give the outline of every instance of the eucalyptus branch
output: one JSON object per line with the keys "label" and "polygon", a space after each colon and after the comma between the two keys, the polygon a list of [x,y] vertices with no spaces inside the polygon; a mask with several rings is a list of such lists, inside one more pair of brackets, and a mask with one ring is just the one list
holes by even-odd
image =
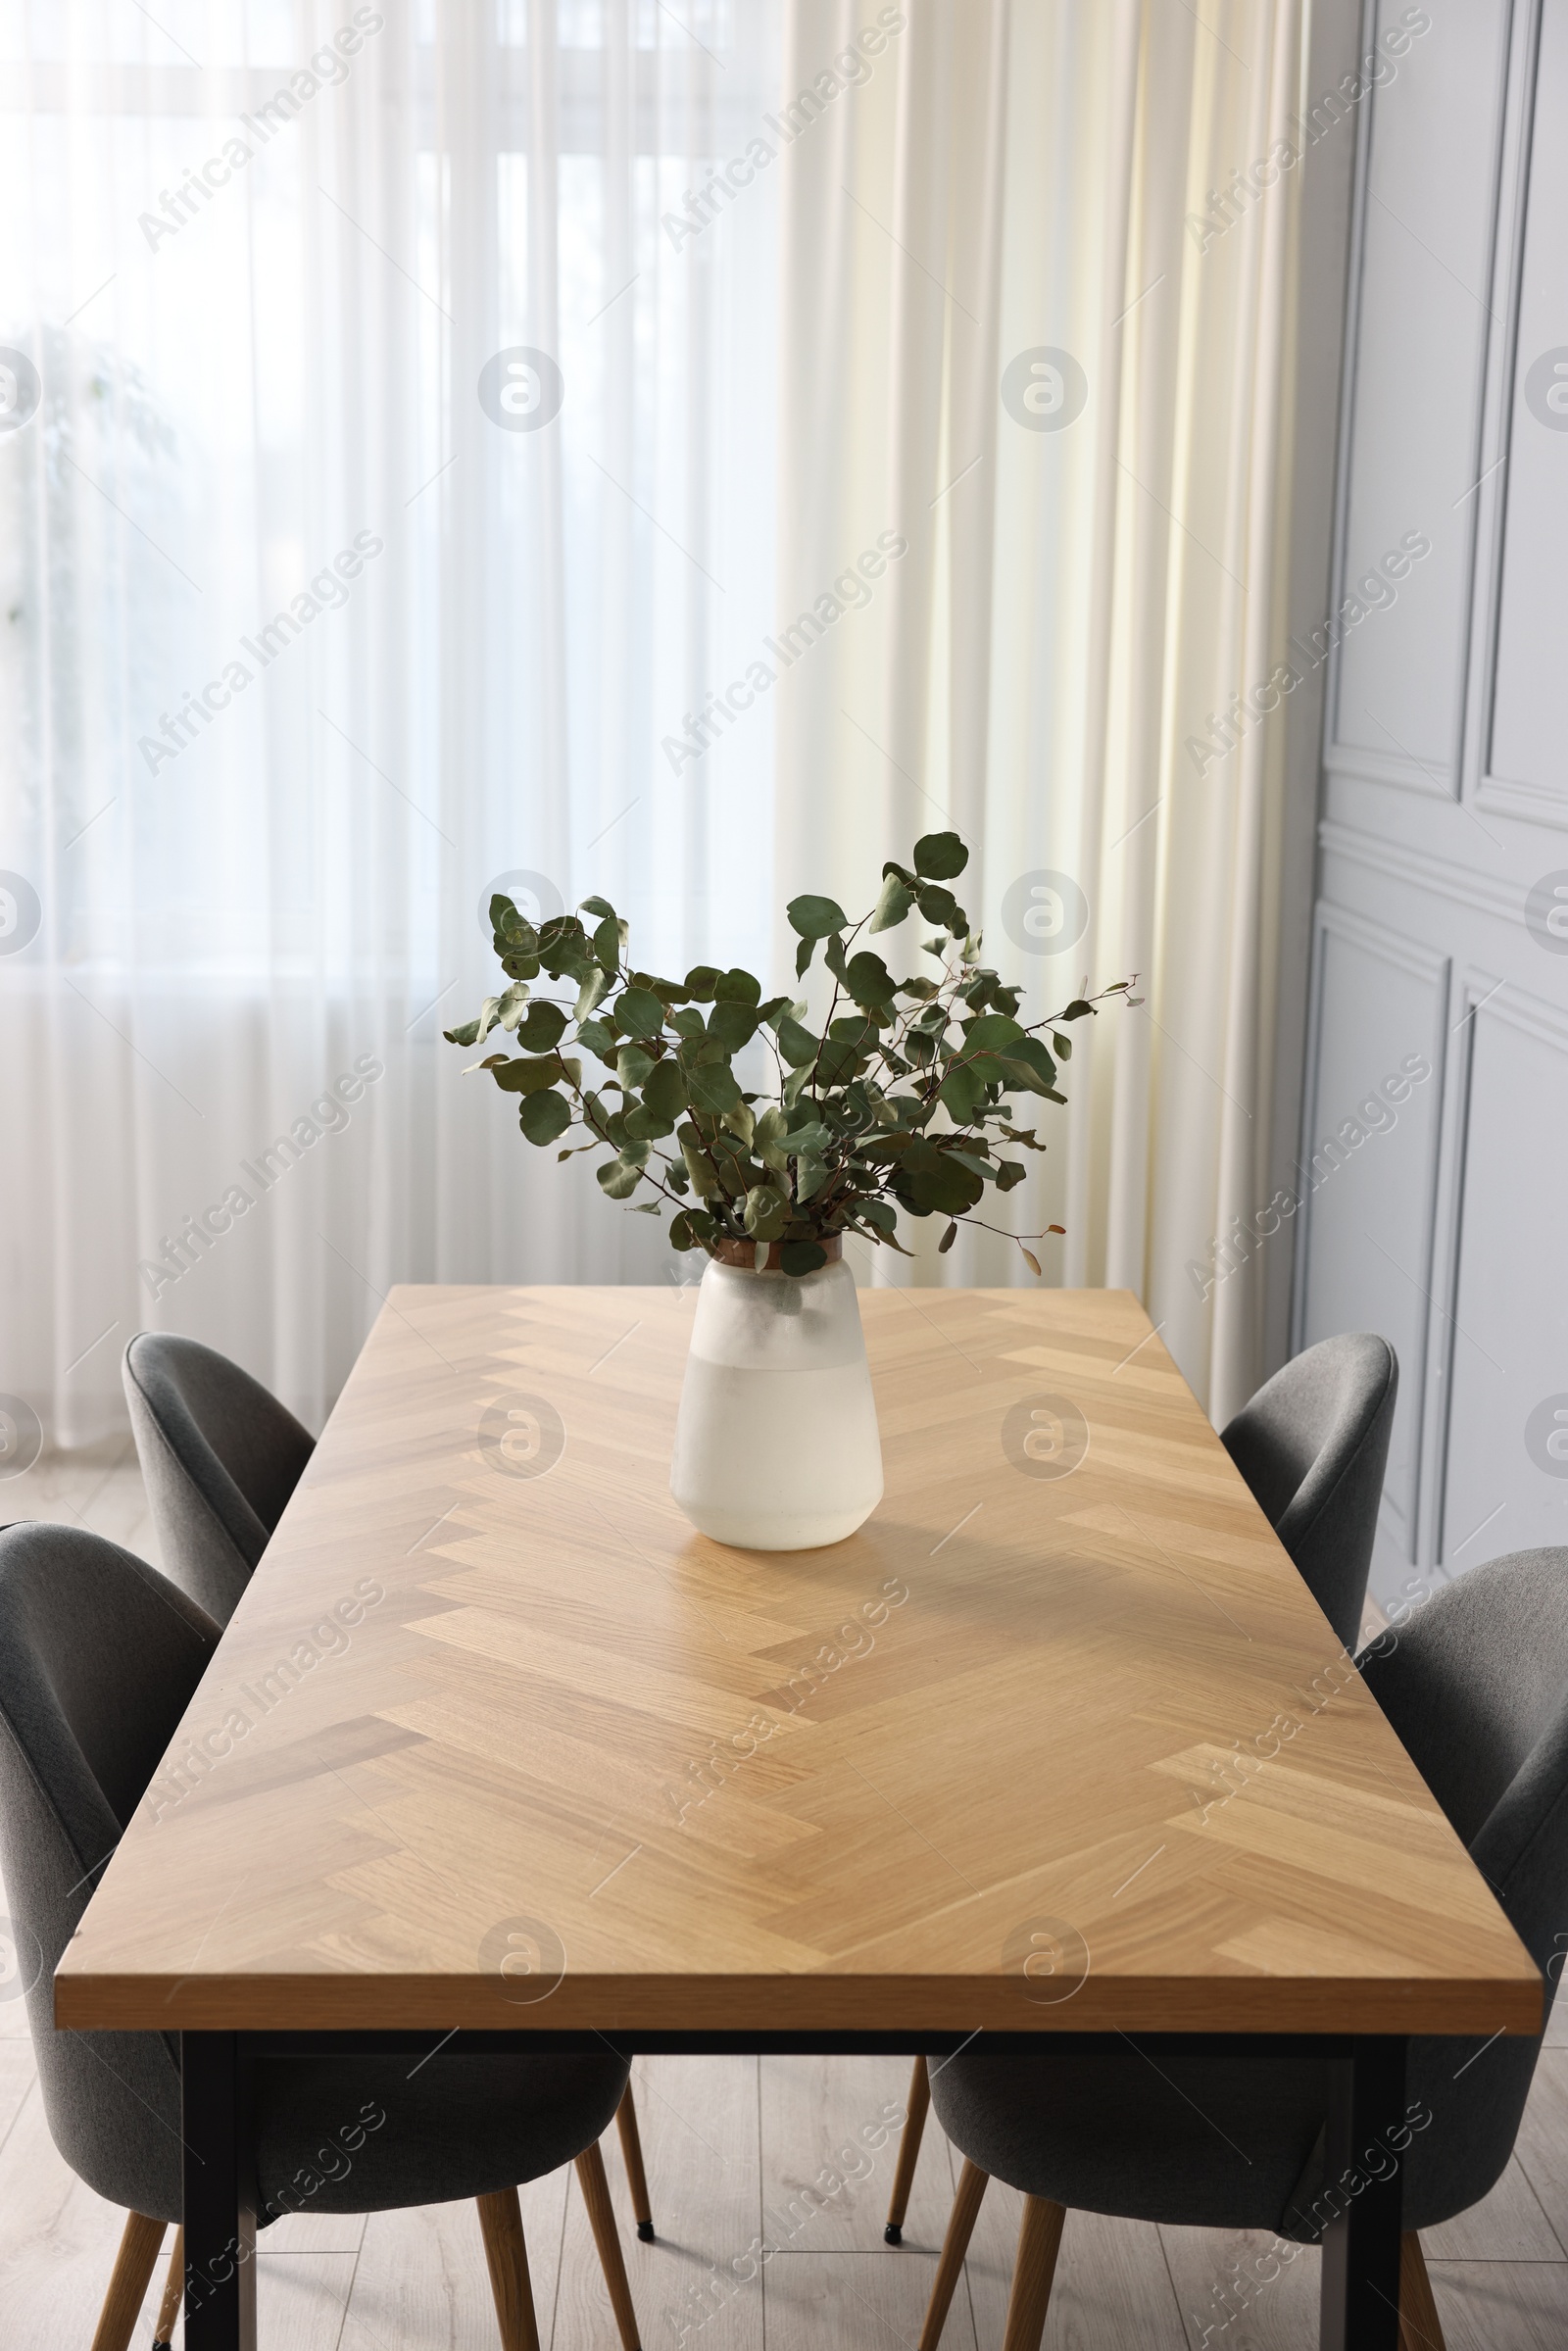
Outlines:
{"label": "eucalyptus branch", "polygon": [[[628,968],[625,926],[603,898],[535,928],[501,895],[490,903],[495,948],[510,986],[449,1039],[461,1045],[512,1036],[517,1057],[496,1050],[476,1064],[515,1096],[523,1137],[541,1147],[579,1126],[607,1196],[624,1201],[646,1186],[645,1210],[672,1207],[672,1246],[712,1249],[726,1236],[780,1243],[785,1273],[802,1275],[823,1262],[822,1241],[849,1228],[898,1249],[898,1212],[948,1218],[939,1248],[950,1248],[961,1221],[1014,1240],[1036,1274],[1041,1270],[1025,1240],[974,1214],[988,1183],[1004,1192],[1023,1180],[1024,1167],[1000,1155],[1005,1143],[1041,1151],[1034,1129],[1019,1131],[1011,1096],[1037,1095],[1056,1104],[1065,1027],[1131,990],[1137,979],[1116,982],[1033,1023],[1018,1019],[1021,992],[980,962],[980,944],[947,886],[968,861],[957,836],[943,832],[916,842],[911,867],[887,863],[876,908],[853,922],[831,899],[798,897],[786,910],[802,946],[795,978],[802,981],[822,941],[834,984],[821,1032],[804,1029],[790,997],[762,1001],[760,981],[743,970],[698,966],[676,983]],[[880,955],[856,945],[898,926],[915,907],[934,930],[940,977],[896,979]],[[731,1060],[760,1034],[772,1057],[772,1096],[743,1094]],[[572,1055],[590,1054],[613,1073],[590,1094],[562,1056],[573,1022]],[[528,992],[539,973],[577,986],[575,999]],[[830,1032],[847,1004],[860,1016],[837,1039]],[[797,1123],[772,1122],[760,1142],[756,1129],[771,1110]],[[932,1128],[939,1107],[951,1123]]]}

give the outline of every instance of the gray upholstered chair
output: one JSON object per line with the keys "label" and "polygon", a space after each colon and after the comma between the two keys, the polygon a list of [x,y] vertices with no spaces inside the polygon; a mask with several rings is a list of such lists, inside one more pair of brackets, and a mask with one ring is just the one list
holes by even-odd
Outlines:
{"label": "gray upholstered chair", "polygon": [[[1038,2351],[1064,2217],[1073,2208],[1182,2226],[1268,2229],[1301,2244],[1317,2240],[1329,2069],[1309,2062],[1164,2060],[1158,2072],[1135,2054],[1110,2058],[989,2057],[977,2041],[933,2072],[930,2094],[942,2125],[965,2161],[920,2346],[934,2351],[988,2178],[1001,2177],[1026,2196],[1006,2334],[1009,2351]],[[1363,1677],[1546,1980],[1548,2008],[1568,1926],[1568,1548],[1502,1556],[1440,1592],[1398,1635],[1385,1635],[1361,1659]],[[1442,2348],[1417,2234],[1477,2203],[1499,2180],[1513,2148],[1541,2043],[1539,2037],[1486,2040],[1411,2039],[1407,2090],[1431,2115],[1403,2155],[1401,2304],[1415,2339]]]}
{"label": "gray upholstered chair", "polygon": [[266,1388],[220,1353],[197,1342],[172,1335],[141,1333],[128,1342],[122,1376],[164,1571],[220,1626],[226,1625],[315,1447],[309,1433]]}
{"label": "gray upholstered chair", "polygon": [[[1349,1334],[1326,1340],[1303,1351],[1264,1385],[1221,1434],[1221,1441],[1348,1652],[1359,1637],[1397,1389],[1397,1364],[1392,1346],[1373,1334]],[[929,2101],[928,2061],[916,2056],[884,2235],[889,2244],[900,2243]]]}
{"label": "gray upholstered chair", "polygon": [[[117,1545],[78,1530],[24,1523],[0,1530],[0,1854],[50,2132],[61,2155],[91,2188],[129,2214],[92,2351],[126,2351],[165,2233],[182,2213],[178,2039],[153,2033],[82,2034],[53,2027],[53,1973],[217,1646],[220,1629],[174,1586]],[[477,2058],[442,2048],[413,2072],[398,2058],[273,2059],[260,2065],[255,2085],[255,2159],[262,2225],[292,2209],[358,2213],[475,2197],[506,2351],[537,2346],[516,2186],[574,2160],[625,2351],[636,2351],[637,2329],[598,2141],[624,2094],[629,2066],[608,2049],[594,2056]],[[165,2346],[179,2304],[178,2240],[157,2329]],[[341,2171],[322,2159],[323,2131],[343,2140]]]}
{"label": "gray upholstered chair", "polygon": [[1346,1649],[1353,1649],[1359,1637],[1397,1391],[1397,1362],[1389,1342],[1372,1334],[1348,1334],[1328,1339],[1304,1350],[1265,1383],[1221,1433],[1221,1441]]}

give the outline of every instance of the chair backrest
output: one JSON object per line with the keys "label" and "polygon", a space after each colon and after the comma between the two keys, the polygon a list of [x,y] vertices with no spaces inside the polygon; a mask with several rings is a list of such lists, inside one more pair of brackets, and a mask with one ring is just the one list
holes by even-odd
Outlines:
{"label": "chair backrest", "polygon": [[219,1629],[184,1594],[147,1565],[102,1538],[74,1529],[26,1522],[0,1529],[0,1858],[49,2129],[61,2155],[100,2195],[158,2219],[180,2217],[179,2078],[172,2045],[158,2033],[78,2033],[53,2025],[53,1974],[106,1864],[157,1769],[219,1641]]}
{"label": "chair backrest", "polygon": [[164,1568],[219,1624],[226,1624],[315,1447],[310,1435],[267,1389],[223,1355],[192,1340],[145,1332],[130,1340],[122,1375]]}
{"label": "chair backrest", "polygon": [[1397,1363],[1388,1342],[1372,1334],[1349,1334],[1323,1341],[1297,1357],[1265,1384],[1221,1434],[1222,1442],[1345,1646],[1352,1650],[1358,1640],[1397,1390]]}
{"label": "chair backrest", "polygon": [[[1360,1662],[1362,1676],[1546,1981],[1547,2013],[1568,1948],[1568,1547],[1511,1553],[1477,1567],[1436,1593],[1403,1627],[1379,1637]],[[1410,2045],[1409,2095],[1425,2099],[1435,2124],[1411,2143],[1411,2195],[1416,2213],[1443,2218],[1480,2200],[1501,2175],[1512,2150],[1541,2044],[1540,2037],[1482,2038],[1473,2043],[1416,2039]]]}

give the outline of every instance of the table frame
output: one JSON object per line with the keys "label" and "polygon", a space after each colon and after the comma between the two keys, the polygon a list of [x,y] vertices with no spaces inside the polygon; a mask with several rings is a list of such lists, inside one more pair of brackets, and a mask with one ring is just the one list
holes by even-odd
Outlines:
{"label": "table frame", "polygon": [[[256,2057],[267,2055],[428,2054],[446,2042],[427,2033],[370,2031],[326,2033],[184,2033],[181,2036],[186,2351],[256,2351],[256,2272],[257,2195],[251,2166],[251,2070]],[[1338,2180],[1353,2168],[1356,2149],[1369,2146],[1403,2113],[1407,2042],[1403,2036],[1220,2034],[1190,2033],[1141,2035],[1133,2047],[1152,2056],[1334,2061],[1337,2092],[1328,2121],[1325,2178]],[[1367,2172],[1322,2238],[1319,2351],[1397,2351],[1402,2184],[1398,2165],[1385,2178]],[[617,2032],[613,2037],[591,2031],[464,2031],[464,2054],[549,2055],[601,2053],[608,2044],[623,2056],[662,2054],[953,2054],[974,2035],[884,2032]],[[986,2033],[987,2052],[1003,2055],[1102,2056],[1125,2053],[1130,2041],[1121,2033]]]}

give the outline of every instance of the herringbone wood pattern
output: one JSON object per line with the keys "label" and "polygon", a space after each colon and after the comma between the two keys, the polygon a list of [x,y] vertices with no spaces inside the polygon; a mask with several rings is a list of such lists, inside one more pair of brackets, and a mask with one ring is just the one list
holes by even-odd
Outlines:
{"label": "herringbone wood pattern", "polygon": [[694,1534],[665,1487],[690,1305],[657,1291],[407,1289],[392,1293],[148,1801],[130,1827],[59,1974],[59,2016],[74,2025],[645,2025],[1529,2030],[1540,1980],[1348,1662],[1135,1299],[1124,1292],[869,1292],[862,1299],[886,1456],[887,1497],[858,1536],[815,1553],[738,1553]]}

